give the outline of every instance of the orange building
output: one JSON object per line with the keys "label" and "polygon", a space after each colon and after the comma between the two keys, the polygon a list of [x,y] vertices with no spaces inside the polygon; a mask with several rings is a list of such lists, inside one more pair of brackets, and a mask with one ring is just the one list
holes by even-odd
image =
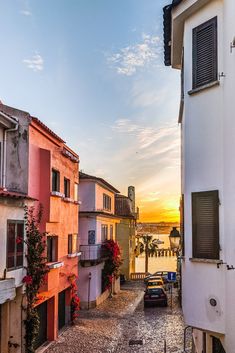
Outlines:
{"label": "orange building", "polygon": [[78,165],[79,160],[78,155],[66,146],[64,141],[53,132],[39,120],[36,118],[32,118],[29,128],[29,194],[43,204],[43,213],[41,225],[41,231],[47,232],[47,257],[50,270],[47,276],[47,280],[46,284],[40,291],[40,297],[42,300],[38,306],[38,311],[40,319],[40,331],[38,339],[38,346],[48,340],[54,340],[58,336],[58,332],[70,321],[70,306],[71,294],[69,276],[78,274]]}
{"label": "orange building", "polygon": [[[71,321],[71,284],[68,278],[72,275],[78,275],[79,246],[78,241],[78,207],[79,157],[67,146],[63,140],[38,119],[33,117],[29,113],[1,104],[0,111],[12,115],[19,126],[17,131],[13,130],[14,137],[10,137],[12,142],[9,146],[13,145],[14,151],[7,148],[6,153],[6,165],[10,167],[7,176],[7,185],[11,191],[20,192],[36,200],[34,204],[43,204],[43,213],[40,228],[41,232],[46,232],[46,247],[49,271],[44,285],[40,290],[40,299],[37,306],[40,319],[40,330],[37,342],[37,347],[41,346],[44,342],[56,339],[60,330]],[[18,331],[23,332],[19,326]],[[22,281],[19,285],[23,286]]]}

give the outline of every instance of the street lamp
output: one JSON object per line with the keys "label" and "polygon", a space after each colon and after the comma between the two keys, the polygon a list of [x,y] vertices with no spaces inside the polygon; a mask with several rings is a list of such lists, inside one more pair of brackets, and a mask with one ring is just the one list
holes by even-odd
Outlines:
{"label": "street lamp", "polygon": [[180,247],[180,243],[181,237],[179,231],[178,232],[177,227],[173,227],[171,231],[169,237],[171,251],[172,250],[178,251]]}

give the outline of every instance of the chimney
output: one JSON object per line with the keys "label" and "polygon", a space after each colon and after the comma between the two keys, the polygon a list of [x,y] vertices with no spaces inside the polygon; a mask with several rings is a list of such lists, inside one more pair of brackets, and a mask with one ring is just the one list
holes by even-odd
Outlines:
{"label": "chimney", "polygon": [[129,186],[128,189],[128,198],[130,199],[131,203],[132,212],[135,213],[135,187],[133,186]]}

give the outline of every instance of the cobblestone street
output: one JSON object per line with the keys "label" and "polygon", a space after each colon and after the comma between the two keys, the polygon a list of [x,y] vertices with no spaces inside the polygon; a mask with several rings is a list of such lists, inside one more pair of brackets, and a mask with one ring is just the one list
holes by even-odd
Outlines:
{"label": "cobblestone street", "polygon": [[[183,353],[183,343],[184,325],[181,311],[177,303],[176,296],[173,296],[173,304],[171,310],[171,299],[168,300],[169,304],[168,308],[160,307],[152,307],[144,309],[143,300],[144,287],[142,283],[132,283],[124,285],[120,294],[116,295],[102,303],[98,308],[87,311],[81,311],[78,319],[76,325],[67,329],[60,335],[59,339],[50,346],[46,351],[46,353],[124,353],[134,352],[157,353],[164,353],[164,340],[166,340],[166,353]],[[140,345],[130,345],[130,340],[141,340]]]}

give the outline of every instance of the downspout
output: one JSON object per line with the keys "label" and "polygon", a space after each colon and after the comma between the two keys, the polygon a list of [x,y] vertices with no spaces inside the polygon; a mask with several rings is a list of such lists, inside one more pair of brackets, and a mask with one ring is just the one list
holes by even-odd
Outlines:
{"label": "downspout", "polygon": [[3,143],[3,163],[2,180],[2,186],[4,190],[6,187],[6,150],[7,134],[8,132],[12,132],[17,131],[19,126],[18,119],[17,120],[17,121],[12,119],[4,114],[2,113],[1,113],[6,119],[15,124],[15,127],[13,128],[9,128],[4,130]]}

